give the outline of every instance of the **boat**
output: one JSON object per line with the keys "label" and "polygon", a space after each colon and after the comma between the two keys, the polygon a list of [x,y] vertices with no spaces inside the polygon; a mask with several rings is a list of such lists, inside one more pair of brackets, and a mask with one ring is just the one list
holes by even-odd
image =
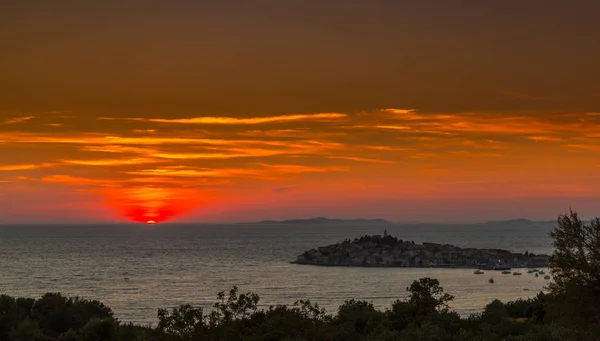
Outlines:
{"label": "boat", "polygon": [[537,269],[531,269],[526,272],[530,274],[532,273],[536,273],[540,271]]}
{"label": "boat", "polygon": [[544,276],[545,281],[546,280],[550,280],[548,279],[552,278],[548,275]]}
{"label": "boat", "polygon": [[544,270],[540,270],[539,273],[539,274],[543,275],[546,274]]}
{"label": "boat", "polygon": [[502,274],[511,274],[511,271],[509,270],[506,270],[502,271]]}
{"label": "boat", "polygon": [[484,271],[483,271],[479,269],[475,271],[474,270],[474,274],[478,275],[483,274],[484,274]]}
{"label": "boat", "polygon": [[494,283],[495,282],[493,278],[492,277],[489,279],[489,283]]}
{"label": "boat", "polygon": [[479,269],[484,270],[492,270],[496,271],[511,270],[511,267],[499,265],[500,264],[494,264],[493,266],[485,264],[475,264]]}
{"label": "boat", "polygon": [[513,275],[518,276],[516,275],[521,275],[521,272],[519,272],[515,271],[514,273],[513,271]]}

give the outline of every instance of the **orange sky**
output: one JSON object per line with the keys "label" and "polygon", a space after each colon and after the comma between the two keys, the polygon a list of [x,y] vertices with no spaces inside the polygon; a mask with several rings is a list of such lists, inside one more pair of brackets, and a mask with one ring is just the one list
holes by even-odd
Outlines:
{"label": "orange sky", "polygon": [[[600,115],[596,113],[485,113],[422,113],[417,110],[388,108],[361,112],[292,114],[246,118],[201,116],[186,118],[147,119],[142,117],[120,118],[79,116],[64,112],[31,113],[26,116],[5,117],[0,124],[3,159],[0,167],[3,207],[7,202],[12,212],[2,212],[9,217],[60,219],[55,214],[80,216],[84,211],[93,219],[114,219],[120,215],[133,220],[167,220],[171,218],[209,220],[239,220],[259,207],[264,218],[308,216],[326,212],[328,207],[345,216],[385,216],[391,219],[422,219],[424,209],[429,208],[432,221],[454,216],[439,201],[463,201],[470,204],[459,211],[467,216],[470,209],[484,210],[493,217],[494,207],[478,207],[481,200],[531,200],[531,212],[537,217],[545,216],[535,202],[554,198],[566,206],[585,200],[595,204],[600,186],[597,173],[600,168]],[[412,200],[421,202],[420,213],[416,216],[402,207]],[[527,214],[526,209],[512,214]]]}
{"label": "orange sky", "polygon": [[473,221],[522,217],[551,220],[571,206],[585,216],[596,216],[600,205],[600,67],[600,25],[594,16],[600,9],[596,2],[544,1],[545,6],[508,1],[502,4],[475,2],[452,6],[438,2],[355,4],[334,0],[323,4],[298,1],[249,3],[234,0],[210,4],[176,1],[169,5],[150,1],[143,7],[118,2],[5,4],[0,9],[0,141],[0,222],[125,221],[238,221],[311,217],[380,218],[404,221]]}

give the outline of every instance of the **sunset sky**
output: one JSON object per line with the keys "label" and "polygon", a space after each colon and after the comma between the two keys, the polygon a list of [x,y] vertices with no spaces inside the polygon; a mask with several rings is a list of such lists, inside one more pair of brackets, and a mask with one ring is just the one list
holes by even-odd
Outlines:
{"label": "sunset sky", "polygon": [[600,1],[517,0],[513,1],[438,1],[260,0],[178,1],[4,1],[0,10],[0,223],[27,222],[126,222],[130,221],[217,222],[316,217],[349,218],[383,218],[395,221],[476,221],[519,218],[551,220],[571,206],[587,219],[600,213]]}

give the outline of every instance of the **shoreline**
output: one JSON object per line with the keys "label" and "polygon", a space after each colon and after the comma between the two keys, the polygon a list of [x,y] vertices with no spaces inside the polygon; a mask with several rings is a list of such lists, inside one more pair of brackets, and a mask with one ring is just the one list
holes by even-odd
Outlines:
{"label": "shoreline", "polygon": [[309,266],[330,267],[341,267],[364,268],[415,268],[452,269],[468,269],[475,270],[479,269],[485,271],[490,271],[497,272],[506,271],[514,269],[533,269],[548,268],[548,266],[533,266],[515,267],[499,269],[492,269],[481,266],[438,266],[434,265],[430,266],[417,266],[411,265],[407,266],[401,265],[389,265],[385,264],[379,265],[374,264],[372,265],[368,264],[362,265],[336,264],[330,264],[312,263],[304,262],[292,261],[288,264],[305,265]]}

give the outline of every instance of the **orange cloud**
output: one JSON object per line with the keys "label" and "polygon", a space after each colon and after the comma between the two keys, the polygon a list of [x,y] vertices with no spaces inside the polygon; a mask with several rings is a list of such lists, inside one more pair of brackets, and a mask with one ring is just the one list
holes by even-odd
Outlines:
{"label": "orange cloud", "polygon": [[541,141],[554,142],[563,141],[563,139],[562,138],[547,136],[531,136],[526,138],[536,141]]}
{"label": "orange cloud", "polygon": [[50,163],[43,163],[41,164],[26,164],[6,165],[0,165],[0,171],[9,171],[28,170],[54,166],[54,164]]}
{"label": "orange cloud", "polygon": [[110,186],[114,185],[118,181],[110,179],[97,179],[91,178],[75,177],[70,175],[60,174],[52,175],[46,176],[41,179],[43,182],[54,183],[60,183],[69,185],[74,186],[74,185],[95,186]]}
{"label": "orange cloud", "polygon": [[600,145],[598,144],[591,145],[583,144],[567,144],[566,147],[581,149],[595,151],[600,151]]}
{"label": "orange cloud", "polygon": [[398,115],[405,115],[412,114],[417,111],[414,109],[401,109],[389,108],[387,109],[383,109],[383,111]]}
{"label": "orange cloud", "polygon": [[349,160],[358,162],[379,163],[386,163],[390,164],[399,163],[395,161],[369,158],[352,156],[328,156],[328,158],[333,159],[338,159]]}
{"label": "orange cloud", "polygon": [[160,162],[160,160],[149,158],[134,158],[132,159],[96,159],[82,160],[64,159],[59,161],[64,163],[76,165],[91,166],[110,166],[133,165],[140,164],[155,163]]}
{"label": "orange cloud", "polygon": [[85,146],[80,149],[83,151],[99,152],[114,153],[123,153],[144,154],[150,154],[160,152],[156,149],[144,148],[127,146],[117,145],[102,145],[98,146]]}
{"label": "orange cloud", "polygon": [[316,114],[308,114],[286,115],[264,117],[244,118],[222,117],[200,117],[176,119],[161,119],[139,118],[132,118],[128,120],[146,121],[150,122],[165,123],[192,124],[205,124],[228,125],[249,125],[271,123],[275,123],[295,121],[312,120],[319,121],[337,119],[346,117],[346,114],[336,113],[320,113]]}
{"label": "orange cloud", "polygon": [[36,118],[36,116],[26,116],[22,117],[16,117],[7,119],[0,123],[5,124],[16,124],[26,122],[28,121]]}

